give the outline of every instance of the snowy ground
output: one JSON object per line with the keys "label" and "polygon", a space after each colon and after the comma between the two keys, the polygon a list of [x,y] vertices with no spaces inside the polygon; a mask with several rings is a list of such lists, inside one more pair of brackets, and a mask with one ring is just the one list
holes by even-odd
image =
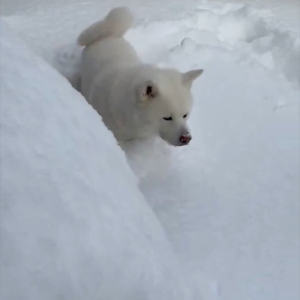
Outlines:
{"label": "snowy ground", "polygon": [[[133,143],[124,146],[129,164],[138,177],[141,194],[136,198],[144,204],[138,209],[131,208],[131,212],[154,223],[155,229],[142,227],[138,234],[142,251],[149,248],[143,240],[143,234],[149,229],[153,235],[165,233],[172,246],[181,266],[188,271],[190,277],[200,282],[204,299],[247,300],[299,300],[299,95],[300,71],[299,49],[299,3],[295,1],[251,1],[251,6],[241,2],[174,1],[170,2],[156,1],[139,3],[132,0],[113,2],[119,4],[129,3],[137,16],[136,26],[126,36],[146,61],[183,70],[200,67],[205,69],[205,73],[194,86],[195,107],[191,116],[190,125],[194,138],[190,146],[178,149],[169,147],[160,141],[149,141]],[[22,10],[19,1],[5,0],[3,4],[3,20],[22,37],[36,54],[40,55],[69,79],[76,75],[80,50],[74,44],[77,35],[84,27],[103,16],[113,6],[111,2],[69,0],[62,3],[55,1],[22,1]],[[152,244],[156,271],[162,273],[174,263],[160,267],[160,262],[173,253],[164,241]],[[98,144],[101,164],[102,154],[113,162],[115,155],[120,156],[121,150],[111,151],[113,158]],[[77,118],[85,118],[91,114],[86,105],[82,104],[83,113]],[[101,141],[106,133],[100,131],[101,137],[97,139],[95,129],[92,138]],[[92,166],[86,165],[86,174],[93,174]],[[150,218],[147,203],[156,214]],[[211,283],[205,288],[203,273]],[[119,195],[113,195],[111,200],[116,210],[115,198]],[[163,231],[156,223],[156,216],[162,225]],[[114,225],[105,225],[118,228],[118,222],[114,219]],[[126,250],[135,256],[134,247]],[[120,159],[121,168],[126,169],[126,164]],[[186,281],[184,289],[192,289]],[[130,216],[124,211],[124,220]],[[73,128],[74,124],[70,121],[67,125]],[[132,222],[130,228],[140,224]],[[81,218],[89,218],[89,212]],[[97,160],[97,155],[93,154],[93,160]],[[71,128],[66,134],[73,134]],[[124,193],[125,187],[118,187]],[[161,283],[166,279],[161,275]],[[96,178],[102,178],[97,172]],[[12,147],[15,140],[10,140]]]}

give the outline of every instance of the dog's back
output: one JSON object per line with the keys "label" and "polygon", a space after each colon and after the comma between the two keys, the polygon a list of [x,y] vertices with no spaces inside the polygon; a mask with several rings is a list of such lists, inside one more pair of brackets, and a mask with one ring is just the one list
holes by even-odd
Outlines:
{"label": "dog's back", "polygon": [[119,7],[110,11],[104,20],[97,22],[89,27],[81,33],[78,39],[78,44],[85,47],[82,57],[81,80],[81,91],[88,101],[91,88],[94,80],[101,81],[99,77],[100,75],[107,76],[107,72],[112,72],[124,66],[138,64],[139,62],[138,56],[133,48],[123,37],[124,35],[131,26],[133,22],[133,16],[127,8],[123,7]]}
{"label": "dog's back", "polygon": [[78,38],[78,44],[85,47],[90,45],[96,42],[109,37],[115,37],[119,38],[124,36],[128,29],[132,26],[133,20],[133,16],[129,10],[125,7],[117,7],[119,8],[112,9],[109,13],[104,20],[99,21],[95,23],[83,31]]}

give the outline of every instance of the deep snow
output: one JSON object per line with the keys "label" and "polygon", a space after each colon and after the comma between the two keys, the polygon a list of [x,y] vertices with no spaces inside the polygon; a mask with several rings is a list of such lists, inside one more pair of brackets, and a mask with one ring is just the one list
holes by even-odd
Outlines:
{"label": "deep snow", "polygon": [[1,281],[0,298],[8,300],[31,299],[121,299],[135,300],[146,299],[198,299],[200,295],[196,286],[185,278],[184,270],[180,268],[161,226],[138,189],[136,179],[126,162],[125,156],[117,145],[112,135],[106,128],[97,114],[61,75],[40,58],[35,56],[1,23],[1,230],[0,252],[1,256]]}
{"label": "deep snow", "polygon": [[[190,123],[194,138],[191,146],[179,149],[171,148],[159,140],[132,143],[124,146],[128,161],[138,178],[143,196],[139,196],[143,205],[139,211],[126,200],[124,205],[141,218],[150,213],[144,201],[144,196],[158,218],[179,259],[179,264],[188,270],[189,279],[183,283],[182,291],[190,288],[188,283],[192,278],[200,283],[205,299],[212,299],[215,293],[220,299],[233,300],[245,299],[266,300],[299,299],[299,95],[299,39],[295,25],[298,21],[293,14],[299,9],[299,3],[274,1],[252,2],[253,6],[239,2],[174,1],[166,3],[129,1],[137,15],[136,26],[128,33],[127,37],[146,61],[179,68],[184,71],[190,68],[205,68],[205,73],[192,90],[196,99]],[[22,13],[4,1],[7,15],[4,19],[30,46],[34,52],[42,56],[69,79],[76,78],[80,51],[74,44],[77,34],[87,25],[103,16],[113,6],[111,2],[82,1],[68,0],[64,5],[53,2],[39,2],[40,6],[34,7],[33,2],[27,2]],[[116,164],[115,155],[120,155],[115,143],[108,150],[102,146],[100,153]],[[162,250],[162,257],[156,256],[161,246],[154,245],[153,250],[158,271],[166,265],[159,266],[172,251]],[[110,232],[119,226],[117,220],[123,209],[125,219],[128,215],[125,209],[113,202],[120,213],[113,220]],[[158,225],[151,229],[151,223],[158,224],[152,215],[148,224],[150,232],[164,235]],[[93,160],[86,159],[86,176],[97,160],[96,155],[89,155]],[[73,113],[80,115],[89,124],[90,115],[72,107]],[[93,139],[106,141],[106,134],[101,135],[93,128]],[[206,293],[202,272],[212,280]],[[72,185],[65,192],[80,193],[82,185],[78,182],[73,192]],[[87,178],[103,178],[105,187],[108,175],[98,173]],[[141,253],[146,249],[143,239],[144,230],[140,227]],[[74,121],[68,120],[69,136],[73,134]],[[115,166],[115,172],[128,168],[123,160],[119,167]],[[172,258],[168,266],[176,269],[176,262]],[[135,279],[128,280],[127,284],[136,284]],[[162,237],[163,250],[168,245]],[[115,238],[123,234],[116,230]],[[80,239],[76,253],[80,253]],[[61,129],[57,124],[57,132],[58,136]],[[109,252],[110,245],[106,245],[105,250]],[[130,189],[137,190],[133,183]],[[117,1],[118,5],[127,1]],[[166,279],[161,275],[161,283]],[[83,218],[89,219],[88,213]]]}

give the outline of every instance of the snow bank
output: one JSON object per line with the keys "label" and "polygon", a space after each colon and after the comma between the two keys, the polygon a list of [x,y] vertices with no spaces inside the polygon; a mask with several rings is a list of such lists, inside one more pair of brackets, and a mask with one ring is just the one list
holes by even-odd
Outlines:
{"label": "snow bank", "polygon": [[[268,69],[282,75],[291,82],[295,84],[299,87],[300,81],[300,42],[299,35],[288,30],[275,20],[273,18],[272,12],[267,10],[258,10],[249,5],[238,3],[223,3],[214,1],[210,2],[202,1],[193,11],[183,17],[166,20],[159,20],[145,25],[142,21],[140,27],[137,27],[128,34],[129,39],[134,43],[136,48],[142,53],[147,60],[151,61],[155,60],[159,56],[168,55],[169,46],[175,46],[186,39],[190,39],[197,44],[205,46],[214,46],[231,52],[235,52],[237,59],[245,61],[247,60],[251,63],[256,62]],[[137,42],[144,38],[145,33],[150,36],[155,36],[156,38],[146,44]],[[159,39],[161,43],[157,46],[155,40]],[[150,47],[149,44],[153,46],[154,50]]]}
{"label": "snow bank", "polygon": [[[254,1],[268,3],[270,10],[259,11],[252,7],[242,4],[208,1],[169,1],[161,5],[161,1],[144,1],[130,0],[102,1],[60,0],[46,1],[28,0],[29,13],[20,10],[20,6],[13,7],[14,15],[4,18],[24,39],[34,52],[39,54],[69,79],[76,75],[81,50],[73,45],[78,33],[88,25],[102,17],[114,5],[126,4],[134,9],[138,18],[136,26],[126,36],[146,61],[179,68],[183,70],[200,67],[205,69],[204,75],[194,86],[195,105],[190,120],[193,140],[190,146],[182,149],[170,148],[159,141],[150,141],[133,143],[125,147],[128,160],[139,178],[142,191],[147,201],[156,213],[180,259],[189,270],[188,280],[194,279],[199,282],[200,272],[204,272],[216,281],[209,287],[223,300],[253,299],[258,300],[299,300],[299,84],[299,39],[273,18],[274,0]],[[85,107],[82,112],[91,120],[91,112]],[[21,0],[6,1],[10,7],[16,2],[23,4]],[[154,264],[153,270],[160,274],[161,268]],[[72,118],[66,109],[67,119]],[[156,257],[154,249],[153,262]],[[121,236],[124,229],[120,228]]]}
{"label": "snow bank", "polygon": [[[132,0],[132,4],[120,0],[114,3],[91,1],[93,3],[86,3],[79,0],[68,0],[64,6],[54,2],[43,1],[38,9],[33,4],[33,0],[27,0],[32,6],[29,15],[14,15],[5,17],[6,21],[20,34],[36,53],[42,56],[73,83],[74,75],[78,70],[78,65],[81,51],[75,44],[78,34],[89,25],[103,17],[112,6],[124,4],[129,6],[137,12],[137,26],[126,35],[143,57],[150,61],[157,60],[158,55],[162,55],[167,53],[171,45],[175,46],[187,37],[200,44],[214,46],[234,52],[241,59],[259,63],[268,69],[282,75],[288,80],[299,87],[300,81],[300,42],[299,35],[289,30],[280,22],[273,18],[274,15],[271,10],[257,10],[251,5],[240,3],[228,3],[213,1],[185,2],[186,9],[180,9],[182,5],[174,3],[172,7],[172,15],[163,9],[158,9],[159,3],[154,2],[152,9],[138,5]],[[141,43],[147,35],[154,38],[147,39],[147,42]],[[36,24],[39,24],[39,30],[36,29]],[[47,34],[47,41],[43,38]],[[155,43],[160,39],[160,44]],[[56,26],[51,25],[55,22]]]}
{"label": "snow bank", "polygon": [[[222,300],[254,299],[259,300],[299,299],[299,229],[299,195],[299,90],[278,72],[270,69],[240,51],[235,44],[240,40],[252,47],[255,31],[250,19],[234,19],[232,15],[245,17],[245,8],[234,10],[225,4],[221,12],[210,6],[211,11],[195,13],[177,21],[157,22],[131,31],[130,38],[146,59],[167,66],[187,70],[191,68],[204,68],[204,74],[193,86],[195,104],[189,121],[193,139],[188,147],[176,149],[153,143],[131,145],[126,150],[131,165],[140,178],[142,191],[160,219],[181,259],[186,262],[195,273],[200,269],[211,278],[216,278],[216,292]],[[156,36],[149,44],[137,42],[144,36]],[[227,31],[224,26],[221,40],[219,22],[224,22],[227,17]],[[270,33],[262,23],[257,23],[262,35]],[[288,48],[283,38],[281,46]],[[253,15],[253,22],[258,17]],[[277,60],[284,59],[283,55]]]}
{"label": "snow bank", "polygon": [[194,294],[191,285],[183,286],[172,251],[157,220],[137,187],[137,181],[127,164],[125,157],[111,134],[105,127],[96,113],[61,75],[40,58],[34,55],[1,22],[1,207],[1,293],[1,299],[11,300],[96,299],[132,300],[151,299],[199,299],[199,294]]}

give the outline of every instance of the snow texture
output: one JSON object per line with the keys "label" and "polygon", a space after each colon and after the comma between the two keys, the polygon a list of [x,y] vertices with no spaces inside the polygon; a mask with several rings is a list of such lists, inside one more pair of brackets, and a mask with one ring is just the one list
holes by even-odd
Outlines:
{"label": "snow texture", "polygon": [[137,186],[137,180],[129,168],[124,155],[111,134],[105,127],[97,114],[60,74],[45,62],[31,53],[2,23],[1,36],[1,242],[1,299],[11,300],[24,299],[129,299],[199,299],[199,294],[192,298],[192,286],[182,290],[176,260],[159,223]]}
{"label": "snow texture", "polygon": [[[1,185],[10,191],[16,206],[11,211],[2,209],[4,228],[11,228],[4,247],[15,240],[15,256],[1,255],[1,260],[14,259],[3,273],[10,280],[17,275],[16,280],[31,295],[35,293],[38,271],[33,269],[45,263],[42,275],[53,280],[38,279],[54,285],[44,287],[52,292],[65,280],[66,299],[82,299],[73,288],[90,292],[101,291],[100,299],[118,299],[116,295],[136,295],[136,287],[140,286],[145,299],[189,299],[199,299],[198,286],[205,300],[217,299],[228,300],[299,300],[299,227],[299,87],[300,79],[298,2],[293,0],[216,2],[212,1],[150,1],[94,1],[67,0],[63,2],[30,0],[22,2],[5,0],[4,20],[32,49],[76,85],[81,49],[75,45],[75,40],[82,29],[104,16],[111,7],[125,4],[132,8],[137,16],[136,25],[125,35],[145,61],[186,71],[192,68],[204,68],[205,72],[193,88],[195,104],[190,121],[193,140],[190,146],[178,149],[171,147],[159,140],[140,141],[122,145],[126,158],[96,114],[58,73],[30,75],[33,54],[27,64],[19,59],[22,52],[12,46],[6,51],[9,58],[1,60],[11,71],[2,72],[7,91],[6,101],[1,106],[1,122],[12,121],[2,127],[1,138],[2,151],[7,157],[2,163]],[[119,278],[121,269],[128,268],[122,252],[130,261],[130,275]],[[34,58],[39,61],[36,72],[50,68],[42,59]],[[49,257],[39,256],[31,249],[39,249]],[[155,294],[154,285],[166,294]],[[99,201],[100,195],[105,195],[110,201]],[[138,178],[138,184],[129,168],[127,162]],[[45,213],[51,226],[43,223]],[[95,284],[97,276],[101,276],[101,285]],[[10,285],[6,292],[16,292]],[[62,235],[60,226],[68,228]],[[40,78],[45,77],[41,84],[36,84]],[[115,273],[119,279],[114,286]],[[53,260],[59,266],[53,269]],[[82,268],[86,274],[77,274]],[[111,211],[104,219],[105,211]]]}

